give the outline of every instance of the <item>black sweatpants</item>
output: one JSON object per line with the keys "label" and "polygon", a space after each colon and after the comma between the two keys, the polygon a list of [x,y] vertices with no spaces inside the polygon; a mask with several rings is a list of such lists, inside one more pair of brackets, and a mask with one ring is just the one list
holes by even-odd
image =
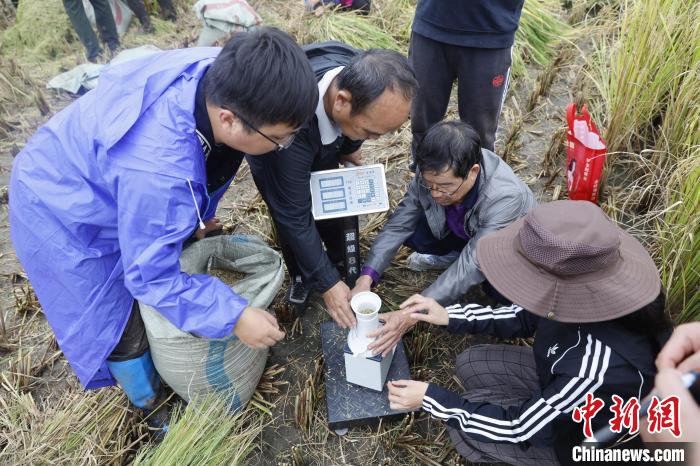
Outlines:
{"label": "black sweatpants", "polygon": [[415,161],[416,149],[428,128],[443,119],[448,105],[453,83],[457,79],[458,87],[458,103],[460,119],[472,125],[480,136],[482,146],[493,151],[499,115],[508,84],[511,64],[511,48],[493,49],[461,47],[438,42],[413,32],[411,39],[409,58],[420,86],[412,105],[411,122],[413,135],[412,152]]}
{"label": "black sweatpants", "polygon": [[[63,0],[64,7],[74,28],[86,50],[87,58],[91,60],[95,59],[102,51],[100,44],[95,33],[92,28],[87,16],[81,0]],[[107,43],[110,49],[115,50],[119,45],[119,39],[114,19],[109,4],[108,0],[90,0],[95,12],[96,23],[102,40]]]}

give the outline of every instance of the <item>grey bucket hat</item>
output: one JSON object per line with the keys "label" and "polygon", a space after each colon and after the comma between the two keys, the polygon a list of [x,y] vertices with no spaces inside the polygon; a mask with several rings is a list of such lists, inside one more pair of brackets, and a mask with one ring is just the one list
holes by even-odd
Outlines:
{"label": "grey bucket hat", "polygon": [[540,316],[558,321],[583,323],[611,320],[633,312],[650,303],[657,297],[661,289],[659,274],[653,261],[642,245],[630,235],[615,225],[598,206],[587,201],[562,200],[541,205],[522,218],[505,228],[481,238],[477,247],[477,258],[482,271],[490,283],[502,294],[520,306]]}

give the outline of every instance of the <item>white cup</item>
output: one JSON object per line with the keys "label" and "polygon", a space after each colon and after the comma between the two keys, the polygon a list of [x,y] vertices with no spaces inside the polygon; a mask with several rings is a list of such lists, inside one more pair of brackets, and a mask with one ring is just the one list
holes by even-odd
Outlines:
{"label": "white cup", "polygon": [[[366,291],[356,294],[351,300],[350,305],[356,317],[357,325],[349,332],[348,341],[350,348],[354,354],[362,353],[367,350],[367,346],[375,340],[366,335],[377,329],[380,325],[378,317],[378,313],[381,307],[381,298],[373,292]],[[369,313],[359,312],[369,310],[373,311]]]}

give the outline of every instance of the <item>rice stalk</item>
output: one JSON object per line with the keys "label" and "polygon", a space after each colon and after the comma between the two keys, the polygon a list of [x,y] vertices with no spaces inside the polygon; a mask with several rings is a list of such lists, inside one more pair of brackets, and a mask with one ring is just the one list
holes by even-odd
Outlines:
{"label": "rice stalk", "polygon": [[557,173],[557,167],[561,161],[560,159],[564,152],[567,128],[566,126],[562,126],[555,131],[552,135],[549,146],[542,159],[541,166],[542,166],[541,177],[552,177],[545,185],[544,190],[553,182],[553,178]]}
{"label": "rice stalk", "polygon": [[676,166],[667,189],[669,198],[666,202],[671,206],[662,219],[657,219],[656,225],[659,245],[658,262],[660,266],[662,279],[667,291],[667,307],[679,322],[694,321],[700,320],[700,146],[697,146],[692,155]]}
{"label": "rice stalk", "polygon": [[298,445],[294,445],[292,448],[292,466],[305,466],[307,463],[302,453],[302,446]]}
{"label": "rice stalk", "polygon": [[555,52],[554,44],[570,32],[570,27],[559,18],[560,6],[558,0],[526,0],[523,7],[519,24],[516,34],[513,55],[512,72],[515,77],[527,76],[526,63],[534,63],[543,67],[548,65]]}
{"label": "rice stalk", "polygon": [[372,11],[370,17],[381,29],[387,32],[400,43],[408,43],[411,33],[413,18],[415,14],[416,0],[375,0],[372,4]]}
{"label": "rice stalk", "polygon": [[256,447],[255,441],[267,424],[256,410],[250,408],[231,414],[226,402],[214,394],[210,394],[204,397],[191,401],[184,410],[180,409],[175,412],[171,421],[169,430],[162,442],[156,445],[150,445],[140,451],[134,462],[134,466],[171,464],[186,465],[221,465],[244,464],[246,459]]}
{"label": "rice stalk", "polygon": [[571,13],[568,20],[569,24],[575,25],[595,17],[601,16],[601,10],[606,8],[609,9],[619,10],[621,6],[621,0],[577,0],[571,2],[572,4]]}
{"label": "rice stalk", "polygon": [[339,41],[360,49],[381,48],[401,51],[407,49],[407,44],[402,44],[379,26],[366,17],[359,14],[355,11],[347,11],[339,9],[328,9],[323,15],[319,16],[304,14],[303,9],[295,5],[289,6],[279,5],[274,14],[262,8],[260,13],[268,25],[279,27],[293,35],[300,44],[307,44],[332,40]]}
{"label": "rice stalk", "polygon": [[606,130],[604,135],[609,151],[638,151],[653,146],[671,98],[679,92],[693,59],[697,60],[698,34],[696,26],[700,20],[699,5],[695,2],[685,2],[677,0],[659,0],[661,1],[627,3],[619,28],[609,39],[598,44],[598,50],[590,58],[590,75],[604,99],[606,110]]}
{"label": "rice stalk", "polygon": [[14,389],[22,391],[30,391],[39,380],[39,377],[45,368],[53,364],[63,353],[54,347],[55,338],[52,336],[45,348],[41,357],[37,357],[36,347],[20,347],[16,354],[12,355],[9,359],[6,382],[10,384]]}
{"label": "rice stalk", "polygon": [[697,290],[700,286],[698,267],[700,248],[698,241],[698,167],[700,139],[700,32],[697,27],[700,17],[700,3],[662,0],[657,2],[626,2],[621,21],[610,36],[599,42],[597,51],[589,60],[590,75],[603,99],[606,130],[604,134],[610,152],[626,151],[639,154],[635,156],[614,156],[609,159],[608,168],[610,198],[606,203],[609,210],[628,226],[650,251],[659,268],[668,298],[668,309],[680,320],[697,319],[700,315]]}
{"label": "rice stalk", "polygon": [[4,351],[9,345],[7,338],[6,328],[5,323],[4,311],[0,310],[0,351]]}
{"label": "rice stalk", "polygon": [[0,31],[4,30],[14,21],[16,12],[15,6],[11,0],[0,0]]}
{"label": "rice stalk", "polygon": [[283,380],[278,380],[278,378],[286,369],[276,364],[266,368],[262,375],[257,387],[250,401],[250,406],[256,408],[263,413],[272,416],[272,411],[276,406],[275,402],[269,401],[269,398],[280,394],[280,387],[288,384],[288,382]]}
{"label": "rice stalk", "polygon": [[410,343],[406,349],[408,354],[409,360],[411,363],[411,367],[421,366],[424,362],[428,354],[430,345],[434,343],[434,339],[431,338],[431,333],[425,329],[423,325],[416,325],[411,335]]}
{"label": "rice stalk", "polygon": [[512,165],[518,151],[522,144],[521,137],[524,120],[521,116],[510,126],[504,141],[504,147],[500,155],[507,164]]}
{"label": "rice stalk", "polygon": [[530,114],[536,107],[540,97],[548,95],[554,80],[563,63],[571,59],[573,51],[572,47],[560,47],[555,59],[549,62],[542,72],[538,75],[526,106],[526,113]]}
{"label": "rice stalk", "polygon": [[6,382],[12,387],[17,390],[26,391],[26,388],[31,384],[32,378],[32,360],[33,352],[24,348],[20,348],[14,356],[10,358],[8,366],[6,370]]}

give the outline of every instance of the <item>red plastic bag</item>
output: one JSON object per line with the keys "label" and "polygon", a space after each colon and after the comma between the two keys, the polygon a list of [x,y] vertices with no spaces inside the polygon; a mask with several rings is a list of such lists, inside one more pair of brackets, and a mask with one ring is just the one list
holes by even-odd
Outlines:
{"label": "red plastic bag", "polygon": [[577,115],[576,106],[573,102],[567,109],[567,120],[568,124],[567,139],[567,159],[566,164],[567,186],[570,200],[587,200],[597,204],[606,151],[606,146],[590,116],[584,104],[581,109],[581,115]]}

